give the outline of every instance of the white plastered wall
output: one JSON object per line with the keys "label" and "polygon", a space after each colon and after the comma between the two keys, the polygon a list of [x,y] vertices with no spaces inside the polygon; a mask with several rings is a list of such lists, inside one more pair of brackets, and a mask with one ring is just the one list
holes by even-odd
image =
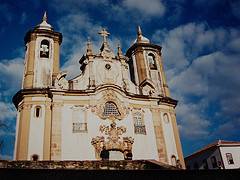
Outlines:
{"label": "white plastered wall", "polygon": [[[72,119],[73,111],[72,107],[76,105],[76,103],[72,104],[71,103],[67,104],[65,102],[62,113],[62,160],[96,160],[95,153],[95,147],[91,144],[92,138],[99,136],[104,136],[107,141],[107,136],[99,131],[100,124],[101,125],[109,126],[112,122],[108,119],[104,120],[97,116],[95,112],[92,112],[91,108],[89,108],[88,104],[84,105],[87,112],[87,132],[73,133],[72,130]],[[133,159],[153,159],[157,160],[159,159],[157,151],[156,138],[153,125],[151,112],[148,108],[144,108],[144,119],[146,130],[146,135],[136,134],[134,132],[134,128],[132,112],[130,110],[124,119],[120,120],[116,120],[117,127],[122,126],[126,126],[126,133],[124,133],[119,137],[133,137],[134,139],[133,148],[132,146]],[[131,103],[139,103],[139,101],[126,99],[118,93],[116,93],[120,101],[127,103],[131,101]],[[101,99],[101,93],[98,93],[95,97],[91,97],[91,99]],[[64,98],[65,100],[69,99],[73,100],[73,98],[69,96]],[[150,102],[141,102],[141,104],[146,104]],[[84,114],[81,114],[80,117],[84,117]],[[85,100],[90,97],[84,97]],[[85,111],[80,111],[83,113]]]}
{"label": "white plastered wall", "polygon": [[[228,146],[230,147],[224,146],[226,147],[220,147],[220,151],[222,156],[222,158],[224,165],[225,169],[233,169],[240,168],[240,146]],[[234,164],[229,164],[226,156],[226,153],[231,153],[232,155]]]}
{"label": "white plastered wall", "polygon": [[[45,115],[45,106],[43,105],[33,105],[31,109],[30,122],[29,138],[28,149],[28,160],[30,160],[32,155],[35,154],[36,154],[39,156],[39,160],[42,160],[43,156],[43,151],[44,137],[44,133]],[[41,107],[40,114],[41,115],[37,118],[35,115],[35,108],[37,107]]]}
{"label": "white plastered wall", "polygon": [[[174,136],[173,126],[171,122],[171,117],[169,113],[162,112],[161,115],[161,119],[163,130],[164,137],[166,146],[166,148],[168,159],[169,164],[173,163],[171,161],[171,159],[172,155],[176,156],[177,160],[178,159],[177,148],[176,149],[176,144]],[[169,119],[169,121],[167,124],[164,120],[164,114],[167,114]]]}

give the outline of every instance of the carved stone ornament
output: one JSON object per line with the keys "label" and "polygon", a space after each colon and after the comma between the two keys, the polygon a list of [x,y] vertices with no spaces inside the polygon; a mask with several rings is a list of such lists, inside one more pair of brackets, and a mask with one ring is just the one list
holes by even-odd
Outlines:
{"label": "carved stone ornament", "polygon": [[[98,102],[95,113],[102,119],[108,119],[113,121],[117,119],[120,120],[124,118],[128,112],[127,108],[126,108],[116,95],[112,90],[108,90],[104,92],[103,91],[103,96]],[[105,115],[104,112],[105,106],[107,102],[113,102],[116,106],[118,108],[119,114],[117,115]]]}
{"label": "carved stone ornament", "polygon": [[97,159],[100,159],[100,154],[104,146],[106,150],[111,151],[109,150],[114,150],[123,152],[125,159],[127,158],[126,155],[128,153],[132,153],[132,144],[134,143],[134,139],[131,137],[121,137],[122,134],[126,132],[126,127],[123,126],[117,127],[115,122],[111,122],[110,126],[101,125],[99,129],[101,133],[108,137],[106,138],[103,136],[97,136],[96,138],[92,138],[91,144],[94,146],[95,150],[95,154]]}
{"label": "carved stone ornament", "polygon": [[100,54],[103,58],[104,59],[109,60],[113,60],[111,59],[115,58],[115,56],[113,52],[111,51],[109,47],[104,47]]}
{"label": "carved stone ornament", "polygon": [[55,80],[55,85],[54,83],[55,87],[55,88],[60,89],[68,89],[68,82],[65,78],[67,74],[66,72],[62,72],[58,74]]}

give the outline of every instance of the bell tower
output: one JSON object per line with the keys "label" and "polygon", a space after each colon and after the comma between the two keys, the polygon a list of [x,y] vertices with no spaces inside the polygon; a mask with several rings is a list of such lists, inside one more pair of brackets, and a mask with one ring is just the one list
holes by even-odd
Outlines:
{"label": "bell tower", "polygon": [[47,23],[47,16],[45,12],[41,23],[32,30],[28,31],[24,39],[26,48],[25,57],[25,67],[22,85],[22,89],[45,88],[51,87],[56,77],[59,72],[59,47],[61,43],[62,39],[62,34],[54,31],[51,25]]}
{"label": "bell tower", "polygon": [[161,53],[161,47],[157,45],[151,43],[150,40],[143,36],[142,33],[140,26],[138,26],[137,31],[137,38],[132,46],[128,49],[126,54],[130,60],[129,63],[131,80],[136,84],[139,88],[140,93],[144,95],[159,96],[169,97],[170,96],[168,87],[166,81],[165,75],[164,73],[162,60]]}

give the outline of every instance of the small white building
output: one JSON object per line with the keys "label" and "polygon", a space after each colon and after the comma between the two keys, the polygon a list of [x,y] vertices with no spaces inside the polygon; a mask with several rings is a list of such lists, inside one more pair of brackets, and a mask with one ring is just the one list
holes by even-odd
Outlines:
{"label": "small white building", "polygon": [[240,142],[227,141],[221,140],[216,141],[218,142],[213,143],[190,155],[185,158],[185,162],[187,169],[239,169],[240,167]]}

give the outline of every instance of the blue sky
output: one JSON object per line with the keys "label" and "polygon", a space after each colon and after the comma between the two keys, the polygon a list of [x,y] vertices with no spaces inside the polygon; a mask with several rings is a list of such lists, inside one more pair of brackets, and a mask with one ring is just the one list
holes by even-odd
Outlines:
{"label": "blue sky", "polygon": [[0,138],[5,142],[0,154],[0,158],[12,159],[15,139],[15,125],[16,111],[11,101],[12,96],[20,89],[23,69],[24,47],[23,39],[26,32],[41,22],[42,15],[46,9],[48,16],[48,21],[55,29],[63,34],[63,42],[61,48],[61,69],[68,71],[68,79],[80,73],[78,61],[85,51],[86,43],[88,36],[93,42],[95,52],[99,51],[101,38],[97,33],[103,26],[111,33],[110,42],[112,49],[116,50],[117,44],[120,40],[124,53],[136,39],[136,25],[141,25],[143,33],[151,42],[163,46],[164,65],[172,97],[180,101],[177,107],[177,116],[184,156],[188,155],[205,145],[219,139],[240,141],[240,95],[240,79],[239,75],[240,65],[240,1],[232,0],[124,0],[53,0],[49,1],[25,0],[18,1],[8,0],[1,0],[0,7],[0,37],[1,41],[0,66],[0,111],[0,122],[8,125],[0,129]]}

